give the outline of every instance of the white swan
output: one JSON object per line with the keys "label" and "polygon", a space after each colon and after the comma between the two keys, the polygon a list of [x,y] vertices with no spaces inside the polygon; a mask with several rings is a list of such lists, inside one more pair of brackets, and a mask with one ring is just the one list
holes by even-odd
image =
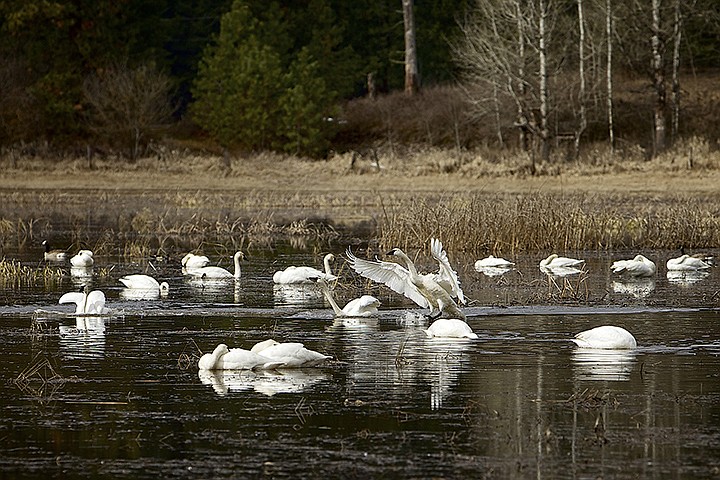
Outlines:
{"label": "white swan", "polygon": [[245,258],[243,253],[241,251],[237,251],[233,256],[234,266],[234,273],[231,273],[227,270],[223,268],[215,266],[208,266],[192,269],[187,272],[190,275],[197,278],[208,279],[239,279],[241,276],[240,260]]}
{"label": "white swan", "polygon": [[607,325],[598,327],[578,333],[572,340],[578,347],[585,348],[608,349],[632,349],[637,347],[636,340],[632,334],[626,330],[620,327]]}
{"label": "white swan", "polygon": [[642,255],[636,255],[633,259],[627,260],[619,260],[612,263],[611,267],[612,273],[621,274],[625,274],[634,277],[650,277],[655,275],[656,271],[656,264]]}
{"label": "white swan", "polygon": [[449,262],[448,256],[440,240],[432,237],[431,242],[431,255],[437,260],[439,265],[439,269],[435,276],[435,281],[445,289],[453,297],[458,299],[458,303],[462,304],[466,303],[457,273],[451,266]]}
{"label": "white swan", "polygon": [[336,317],[370,317],[378,315],[378,308],[381,302],[376,298],[369,295],[364,295],[359,298],[354,299],[350,301],[340,310],[325,279],[319,278],[317,281],[318,285],[332,307]]}
{"label": "white swan", "polygon": [[282,368],[290,368],[313,367],[322,364],[333,357],[305,348],[302,343],[293,342],[280,343],[272,339],[269,339],[258,343],[253,346],[250,351],[271,359],[272,361],[280,363]]}
{"label": "white swan", "polygon": [[227,345],[221,343],[216,347],[212,353],[205,354],[198,360],[198,366],[200,370],[226,370],[249,369],[272,369],[277,368],[283,364],[280,362],[276,362],[260,354],[239,348],[228,349]]}
{"label": "white swan", "polygon": [[666,263],[667,271],[692,271],[707,270],[712,266],[700,258],[694,257],[687,254],[684,254],[679,257],[670,259]]}
{"label": "white swan", "polygon": [[93,252],[89,250],[80,250],[77,254],[70,259],[71,265],[75,267],[88,267],[93,266],[94,263]]}
{"label": "white swan", "polygon": [[436,318],[444,312],[450,316],[465,319],[465,315],[460,310],[448,291],[443,288],[435,279],[435,274],[420,275],[415,266],[408,256],[398,248],[394,248],[387,254],[398,256],[406,262],[407,269],[394,262],[372,261],[356,258],[348,248],[347,255],[351,267],[362,276],[384,284],[396,292],[406,296],[421,307],[430,309],[430,318]]}
{"label": "white swan", "polygon": [[551,254],[546,258],[539,263],[540,268],[552,269],[559,268],[579,267],[583,265],[585,261],[581,259],[577,259],[566,257],[561,257],[556,254]]}
{"label": "white swan", "polygon": [[474,266],[476,270],[480,271],[485,268],[507,268],[514,267],[515,263],[500,257],[495,257],[492,255],[490,255],[484,259],[480,259],[475,262]]}
{"label": "white swan", "polygon": [[51,249],[49,242],[47,240],[43,240],[42,244],[44,248],[44,259],[47,261],[59,262],[63,262],[67,260],[67,252],[63,250],[57,249]]}
{"label": "white swan", "polygon": [[329,281],[333,281],[337,280],[337,276],[333,275],[331,269],[330,262],[334,261],[334,255],[330,253],[325,255],[323,261],[325,273],[313,267],[305,266],[290,266],[283,270],[276,271],[273,276],[273,282],[276,284],[286,284],[313,283],[318,278],[323,278]]}
{"label": "white swan", "polygon": [[190,270],[207,266],[210,262],[207,256],[201,255],[196,255],[192,253],[188,253],[182,258],[181,263],[183,269]]}
{"label": "white swan", "polygon": [[479,337],[474,333],[469,325],[465,321],[457,319],[437,319],[426,329],[424,331],[429,338],[437,337],[446,338],[464,338],[475,339]]}
{"label": "white swan", "polygon": [[104,293],[98,290],[92,291],[88,293],[88,288],[84,287],[82,292],[69,292],[62,295],[59,300],[59,304],[75,303],[76,307],[75,314],[106,314],[110,312],[105,306],[106,299]]}
{"label": "white swan", "polygon": [[169,292],[169,284],[166,282],[159,283],[156,279],[150,276],[142,274],[132,274],[134,275],[129,275],[119,278],[119,282],[123,284],[128,289],[149,290],[165,295]]}

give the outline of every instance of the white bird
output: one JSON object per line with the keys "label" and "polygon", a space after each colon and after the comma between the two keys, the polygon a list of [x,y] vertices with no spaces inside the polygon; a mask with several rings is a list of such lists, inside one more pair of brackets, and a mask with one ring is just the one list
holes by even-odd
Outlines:
{"label": "white bird", "polygon": [[484,268],[509,268],[515,265],[515,263],[500,257],[494,257],[493,255],[489,255],[489,256],[483,259],[477,260],[474,265],[475,269],[479,271]]}
{"label": "white bird", "polygon": [[94,263],[93,252],[89,250],[80,250],[77,254],[70,259],[71,265],[75,267],[88,267],[93,266]]}
{"label": "white bird", "polygon": [[182,268],[186,270],[190,270],[207,266],[210,262],[207,256],[201,255],[196,255],[192,253],[187,253],[181,261]]}
{"label": "white bird", "polygon": [[572,340],[578,347],[585,348],[608,349],[632,349],[637,347],[636,340],[632,334],[626,330],[620,327],[607,325],[598,327],[578,333]]}
{"label": "white bird", "polygon": [[666,264],[667,270],[672,271],[692,271],[705,270],[711,268],[711,265],[700,258],[694,257],[687,254],[680,255],[680,257],[669,259]]}
{"label": "white bird", "polygon": [[159,283],[156,279],[148,275],[140,274],[132,274],[134,275],[129,275],[119,278],[119,282],[129,289],[148,290],[165,295],[169,292],[169,284],[166,282]]}
{"label": "white bird", "polygon": [[318,285],[332,307],[336,317],[370,317],[378,315],[378,308],[381,304],[379,300],[373,296],[365,295],[350,301],[341,309],[336,302],[328,285],[325,279],[319,278],[317,281]]}
{"label": "white bird", "polygon": [[334,255],[330,253],[325,255],[323,261],[325,273],[313,267],[305,266],[290,266],[283,270],[276,271],[273,276],[273,282],[276,284],[288,284],[313,283],[318,278],[323,278],[328,281],[333,281],[337,280],[337,276],[333,275],[331,269],[330,262],[334,261]]}
{"label": "white bird", "polygon": [[272,369],[277,368],[283,364],[276,362],[260,354],[239,348],[228,349],[227,345],[221,343],[216,347],[212,353],[205,354],[198,360],[198,366],[200,370],[228,370],[251,369]]}
{"label": "white bird", "polygon": [[233,256],[234,266],[234,273],[231,273],[227,270],[223,268],[215,266],[207,266],[188,270],[188,274],[194,277],[204,279],[239,279],[241,276],[240,260],[245,258],[243,253],[241,251],[237,251]]}
{"label": "white bird", "polygon": [[474,333],[469,325],[465,321],[457,319],[437,319],[426,329],[424,331],[429,338],[437,337],[448,338],[464,338],[475,339],[479,337]]}
{"label": "white bird", "polygon": [[287,368],[316,367],[333,357],[305,348],[302,343],[292,342],[280,343],[272,339],[269,339],[258,343],[251,348],[251,352],[257,353],[274,361],[280,363],[280,367]]}
{"label": "white bird", "polygon": [[463,291],[460,286],[460,282],[456,271],[451,266],[449,262],[448,256],[440,240],[432,237],[431,242],[431,255],[437,260],[439,265],[439,269],[435,276],[436,282],[442,286],[452,297],[457,298],[460,304],[466,304]]}
{"label": "white bird", "polygon": [[578,267],[583,265],[585,261],[581,259],[577,259],[566,257],[561,257],[556,254],[552,254],[539,263],[540,269],[544,268],[549,269],[559,268]]}
{"label": "white bird", "polygon": [[625,274],[634,277],[650,277],[655,275],[656,271],[656,264],[642,255],[636,255],[633,259],[627,260],[619,260],[612,263],[611,267],[612,273],[621,274]]}
{"label": "white bird", "polygon": [[99,290],[92,291],[88,293],[87,287],[84,287],[82,292],[69,292],[62,295],[59,300],[59,304],[76,303],[76,314],[106,314],[110,312],[105,306],[106,299],[104,293]]}
{"label": "white bird", "polygon": [[59,262],[63,262],[67,260],[67,252],[63,250],[57,249],[51,249],[49,242],[47,240],[43,240],[42,244],[45,250],[44,255],[44,259],[47,261]]}
{"label": "white bird", "polygon": [[449,292],[435,280],[435,274],[428,274],[420,275],[411,259],[400,249],[394,248],[387,254],[398,256],[406,262],[407,268],[393,262],[377,261],[372,261],[356,258],[348,248],[347,254],[351,267],[362,276],[383,284],[412,300],[421,307],[430,309],[430,318],[436,318],[444,312],[450,316],[465,319],[465,315],[459,308]]}

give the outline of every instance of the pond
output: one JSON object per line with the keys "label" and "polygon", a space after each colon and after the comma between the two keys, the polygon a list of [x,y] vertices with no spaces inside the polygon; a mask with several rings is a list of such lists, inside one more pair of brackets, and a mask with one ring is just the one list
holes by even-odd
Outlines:
{"label": "pond", "polygon": [[[658,274],[652,282],[623,282],[609,274],[609,262],[627,254],[580,252],[587,260],[586,273],[575,277],[547,279],[537,268],[538,255],[517,258],[517,269],[495,278],[473,270],[473,259],[451,255],[471,302],[464,310],[478,340],[427,339],[425,312],[381,286],[370,289],[343,264],[344,243],[326,248],[336,254],[336,267],[347,286],[336,289],[341,304],[365,290],[383,301],[378,319],[338,321],[316,288],[282,289],[273,286],[272,273],[293,263],[320,267],[321,257],[310,249],[274,248],[251,251],[239,282],[197,284],[182,276],[178,257],[166,262],[97,256],[93,276],[3,286],[0,298],[0,347],[5,354],[0,370],[4,385],[0,421],[0,478],[259,478],[714,478],[720,476],[720,275],[716,268],[700,278],[667,278],[663,262],[672,252],[644,252],[658,262]],[[321,368],[200,373],[196,360],[220,343],[247,348],[266,338],[297,342],[334,358]],[[607,324],[622,326],[635,334],[639,348],[628,351],[582,351],[569,341],[576,332]],[[60,295],[85,284],[105,292],[110,316],[75,318],[72,306],[56,304]],[[171,284],[168,297],[132,301],[116,279],[127,273],[148,273]],[[4,253],[31,268],[42,268],[37,245]],[[212,261],[231,267],[229,255]]]}

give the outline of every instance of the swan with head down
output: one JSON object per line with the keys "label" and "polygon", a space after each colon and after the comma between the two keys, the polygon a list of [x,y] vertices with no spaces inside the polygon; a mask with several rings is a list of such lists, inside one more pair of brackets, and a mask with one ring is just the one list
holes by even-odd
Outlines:
{"label": "swan with head down", "polygon": [[229,349],[226,344],[221,343],[210,353],[205,354],[198,360],[198,368],[201,370],[231,370],[254,369],[274,369],[282,366],[282,362],[277,362],[267,357],[260,354],[239,348]]}
{"label": "swan with head down", "polygon": [[270,339],[257,343],[251,348],[251,352],[259,354],[281,364],[282,368],[289,368],[312,367],[317,366],[333,358],[332,357],[306,348],[302,343],[292,342],[280,343],[272,339]]}
{"label": "swan with head down", "polygon": [[187,271],[207,266],[210,262],[207,256],[202,255],[198,255],[191,253],[187,253],[181,261],[182,268]]}
{"label": "swan with head down", "polygon": [[426,329],[424,331],[429,338],[439,337],[440,338],[461,338],[476,339],[479,337],[472,330],[471,328],[465,321],[457,319],[446,319],[437,319]]}
{"label": "swan with head down", "polygon": [[653,277],[656,273],[656,264],[642,255],[636,255],[633,259],[627,260],[619,260],[612,263],[611,268],[613,273],[630,276],[631,277]]}
{"label": "swan with head down", "polygon": [[77,254],[70,259],[70,262],[73,267],[90,267],[94,265],[94,259],[93,252],[89,250],[80,250]]}
{"label": "swan with head down", "polygon": [[551,270],[557,268],[574,268],[581,267],[585,262],[584,260],[558,256],[557,254],[551,254],[546,258],[541,261],[539,265],[541,269],[549,269]]}
{"label": "swan with head down", "polygon": [[679,257],[670,259],[666,263],[667,271],[701,271],[710,269],[711,265],[700,258],[694,257],[687,254],[684,254]]}
{"label": "swan with head down", "polygon": [[126,288],[136,290],[146,290],[158,293],[162,295],[167,295],[169,291],[169,284],[165,282],[160,283],[154,278],[148,275],[140,274],[135,274],[131,275],[127,275],[119,279],[119,282],[123,284]]}
{"label": "swan with head down", "polygon": [[632,334],[623,328],[615,326],[605,325],[578,333],[572,340],[579,348],[610,349],[633,349],[637,347],[636,340]]}

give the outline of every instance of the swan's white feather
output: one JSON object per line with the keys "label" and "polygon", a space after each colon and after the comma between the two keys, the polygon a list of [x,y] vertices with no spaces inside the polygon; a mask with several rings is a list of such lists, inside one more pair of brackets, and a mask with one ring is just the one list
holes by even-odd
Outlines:
{"label": "swan's white feather", "polygon": [[615,326],[606,325],[598,327],[578,333],[572,340],[578,347],[585,348],[610,349],[631,349],[637,347],[636,340],[632,334],[623,328]]}

